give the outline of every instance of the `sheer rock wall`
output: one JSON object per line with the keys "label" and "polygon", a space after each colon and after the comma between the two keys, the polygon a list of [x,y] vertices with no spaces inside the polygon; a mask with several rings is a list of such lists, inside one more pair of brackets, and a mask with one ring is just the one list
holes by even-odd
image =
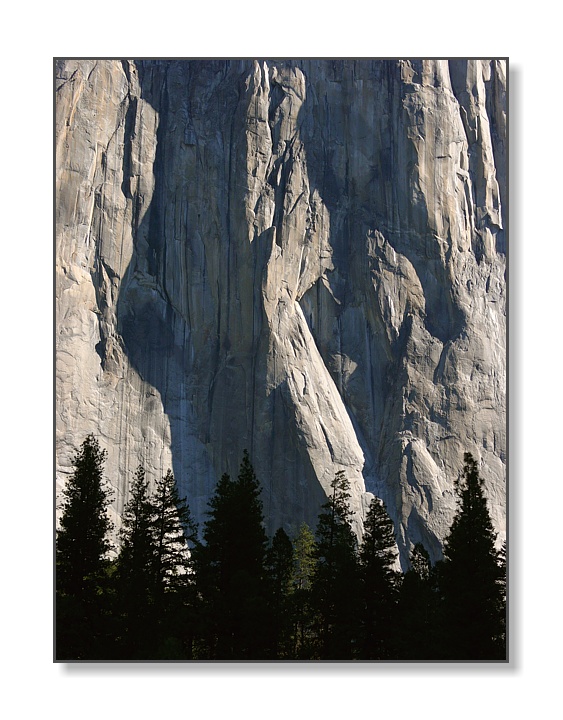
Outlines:
{"label": "sheer rock wall", "polygon": [[504,539],[506,442],[505,375],[505,198],[506,82],[504,61],[313,60],[299,61],[63,61],[56,66],[57,480],[60,488],[71,469],[72,453],[91,431],[108,450],[107,474],[116,491],[114,510],[117,523],[137,464],[142,461],[153,480],[170,466],[200,523],[219,475],[236,472],[246,447],[263,486],[264,509],[269,532],[282,525],[291,533],[305,520],[313,527],[335,471],[344,470],[351,484],[357,532],[371,492],[383,497],[395,524],[403,562],[413,544],[421,540],[436,560],[455,511],[454,479],[460,474],[465,450],[478,458],[495,527]]}

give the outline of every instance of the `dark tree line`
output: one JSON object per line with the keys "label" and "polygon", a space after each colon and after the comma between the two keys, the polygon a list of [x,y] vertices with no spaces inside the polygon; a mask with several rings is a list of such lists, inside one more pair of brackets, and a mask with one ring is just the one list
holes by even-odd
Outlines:
{"label": "dark tree line", "polygon": [[179,497],[172,471],[168,471],[151,492],[142,467],[137,469],[122,520],[118,552],[107,539],[112,527],[107,511],[112,498],[103,479],[104,452],[91,434],[76,454],[74,473],[65,487],[60,525],[56,540],[56,660],[62,660],[500,660],[505,659],[505,547],[497,553],[494,534],[475,460],[466,453],[463,477],[457,481],[458,509],[444,547],[444,559],[433,566],[423,545],[415,544],[407,573],[398,572],[394,527],[381,500],[373,498],[367,514],[360,544],[350,525],[349,484],[343,472],[336,473],[330,495],[320,511],[315,533],[304,523],[293,539],[281,527],[270,540],[265,533],[259,484],[246,450],[236,479],[223,475],[210,502],[208,516],[199,536],[186,500]]}

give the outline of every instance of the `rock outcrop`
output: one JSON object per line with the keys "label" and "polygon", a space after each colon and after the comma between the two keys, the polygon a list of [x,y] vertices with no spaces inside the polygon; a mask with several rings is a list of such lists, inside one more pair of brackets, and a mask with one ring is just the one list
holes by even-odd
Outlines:
{"label": "rock outcrop", "polygon": [[343,469],[350,480],[357,532],[371,492],[383,498],[395,523],[403,562],[413,544],[421,540],[436,560],[455,511],[454,481],[460,474],[465,450],[478,459],[495,528],[504,539],[506,441],[505,306],[506,80],[503,60],[104,61],[66,60],[56,66],[57,480],[62,484],[71,469],[72,453],[89,431],[108,449],[107,474],[116,489],[114,512],[118,520],[139,461],[154,479],[171,466],[195,516],[202,522],[217,479],[224,471],[235,475],[246,447],[263,486],[262,498],[269,532],[283,525],[291,534],[303,520],[313,526],[335,472]]}

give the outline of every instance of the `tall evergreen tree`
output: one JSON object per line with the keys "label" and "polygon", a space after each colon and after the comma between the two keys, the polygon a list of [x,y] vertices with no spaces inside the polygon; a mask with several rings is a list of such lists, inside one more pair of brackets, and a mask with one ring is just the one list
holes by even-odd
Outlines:
{"label": "tall evergreen tree", "polygon": [[204,524],[203,543],[195,550],[198,582],[202,602],[203,644],[202,652],[212,659],[262,659],[268,656],[268,634],[263,631],[269,620],[270,597],[266,566],[267,537],[264,528],[259,484],[245,449],[237,480],[232,480],[226,473],[221,479],[210,502],[209,520]]}
{"label": "tall evergreen tree", "polygon": [[108,556],[111,546],[108,535],[113,527],[107,511],[112,498],[102,473],[107,451],[101,449],[97,440],[90,433],[74,456],[74,471],[63,491],[62,515],[56,537],[57,643],[57,659],[96,659],[101,651],[104,609],[102,605],[101,591],[106,581],[109,564]]}
{"label": "tall evergreen tree", "polygon": [[131,488],[130,498],[124,510],[120,532],[121,547],[117,561],[116,583],[117,587],[117,602],[120,607],[122,634],[119,650],[124,659],[151,659],[155,650],[155,628],[157,617],[154,611],[156,546],[154,528],[154,507],[151,501],[144,469],[140,465],[137,470]]}
{"label": "tall evergreen tree", "polygon": [[107,453],[101,449],[98,442],[93,435],[88,435],[74,458],[75,470],[63,491],[64,500],[56,543],[57,559],[57,587],[60,592],[77,596],[84,596],[94,592],[107,566],[107,555],[112,545],[107,537],[113,526],[106,511],[111,501],[111,494],[103,479],[103,467]]}
{"label": "tall evergreen tree", "polygon": [[154,573],[155,549],[153,523],[154,507],[149,495],[148,483],[143,467],[139,466],[137,470],[131,487],[130,498],[124,509],[121,528],[119,532],[121,544],[118,560],[119,573],[134,596],[140,600],[150,595],[152,591],[152,578]]}
{"label": "tall evergreen tree", "polygon": [[302,523],[298,534],[294,541],[293,546],[294,550],[293,557],[293,570],[292,581],[295,591],[309,591],[316,566],[316,546],[314,534],[306,523]]}
{"label": "tall evergreen tree", "polygon": [[292,609],[291,613],[293,624],[293,656],[298,659],[308,659],[312,657],[313,629],[313,612],[311,594],[311,588],[316,568],[317,549],[313,532],[306,523],[302,523],[298,534],[293,543],[294,552],[293,557],[292,590]]}
{"label": "tall evergreen tree", "polygon": [[292,585],[293,563],[293,544],[283,528],[279,528],[273,536],[271,544],[266,553],[266,561],[271,587],[271,615],[270,624],[271,639],[270,643],[272,655],[280,659],[290,657],[292,652],[291,633],[292,627],[291,604],[293,589]]}
{"label": "tall evergreen tree", "polygon": [[398,659],[405,660],[430,660],[439,659],[436,647],[436,626],[438,614],[438,597],[436,589],[435,573],[432,567],[428,553],[421,543],[417,543],[414,547],[410,559],[410,568],[405,574],[400,588],[399,611],[397,626],[398,634],[397,645]]}
{"label": "tall evergreen tree", "polygon": [[444,560],[441,566],[440,583],[444,612],[444,659],[461,660],[496,660],[505,658],[504,619],[504,604],[502,596],[502,577],[503,573],[495,546],[496,539],[483,491],[483,481],[479,476],[476,460],[466,452],[463,477],[456,482],[459,505],[444,547]]}
{"label": "tall evergreen tree", "polygon": [[499,577],[497,583],[499,588],[498,601],[498,611],[500,618],[500,626],[497,643],[503,653],[506,654],[506,639],[507,609],[506,605],[507,599],[506,595],[507,589],[507,552],[506,541],[504,541],[497,555],[497,561],[499,569]]}
{"label": "tall evergreen tree", "polygon": [[190,509],[186,498],[180,498],[173,473],[170,468],[163,477],[157,481],[152,501],[153,516],[152,523],[155,544],[154,555],[154,573],[157,597],[168,590],[184,585],[191,580],[192,566],[189,549],[195,544],[197,537],[197,527],[192,518]]}
{"label": "tall evergreen tree", "polygon": [[311,591],[314,608],[317,619],[320,658],[342,660],[353,658],[357,632],[359,601],[359,579],[356,538],[350,524],[351,512],[349,508],[349,483],[343,471],[338,471],[332,483],[332,494],[324,505],[318,519],[316,535],[317,563]]}
{"label": "tall evergreen tree", "polygon": [[196,588],[193,557],[192,552],[197,542],[197,527],[192,518],[187,499],[180,497],[172,471],[169,469],[164,476],[157,481],[151,501],[153,507],[152,528],[154,547],[154,604],[158,622],[154,624],[157,648],[155,659],[191,659],[195,628],[194,608]]}
{"label": "tall evergreen tree", "polygon": [[394,568],[397,558],[397,552],[393,524],[382,501],[375,497],[371,502],[364,525],[364,534],[359,552],[362,606],[361,616],[362,622],[362,637],[360,655],[363,659],[392,659],[394,652],[394,640],[393,633],[397,623],[397,606],[401,575]]}

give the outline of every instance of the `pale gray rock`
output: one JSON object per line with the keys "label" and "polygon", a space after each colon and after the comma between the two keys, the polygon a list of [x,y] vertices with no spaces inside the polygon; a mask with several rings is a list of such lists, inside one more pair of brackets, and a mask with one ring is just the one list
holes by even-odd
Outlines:
{"label": "pale gray rock", "polygon": [[351,483],[356,530],[361,533],[363,515],[373,493],[383,498],[393,519],[403,563],[414,543],[421,541],[437,560],[455,510],[454,480],[460,475],[465,450],[477,457],[499,541],[505,537],[506,404],[505,203],[506,81],[504,61],[315,60],[293,61],[77,61],[58,62],[56,111],[57,477],[60,487],[71,470],[72,451],[93,431],[108,450],[107,475],[117,491],[113,509],[117,524],[138,462],[154,480],[170,466],[198,521],[203,522],[213,488],[223,471],[235,475],[246,447],[263,486],[262,498],[269,533],[282,526],[292,534],[304,520],[313,527],[336,471],[344,470]]}

